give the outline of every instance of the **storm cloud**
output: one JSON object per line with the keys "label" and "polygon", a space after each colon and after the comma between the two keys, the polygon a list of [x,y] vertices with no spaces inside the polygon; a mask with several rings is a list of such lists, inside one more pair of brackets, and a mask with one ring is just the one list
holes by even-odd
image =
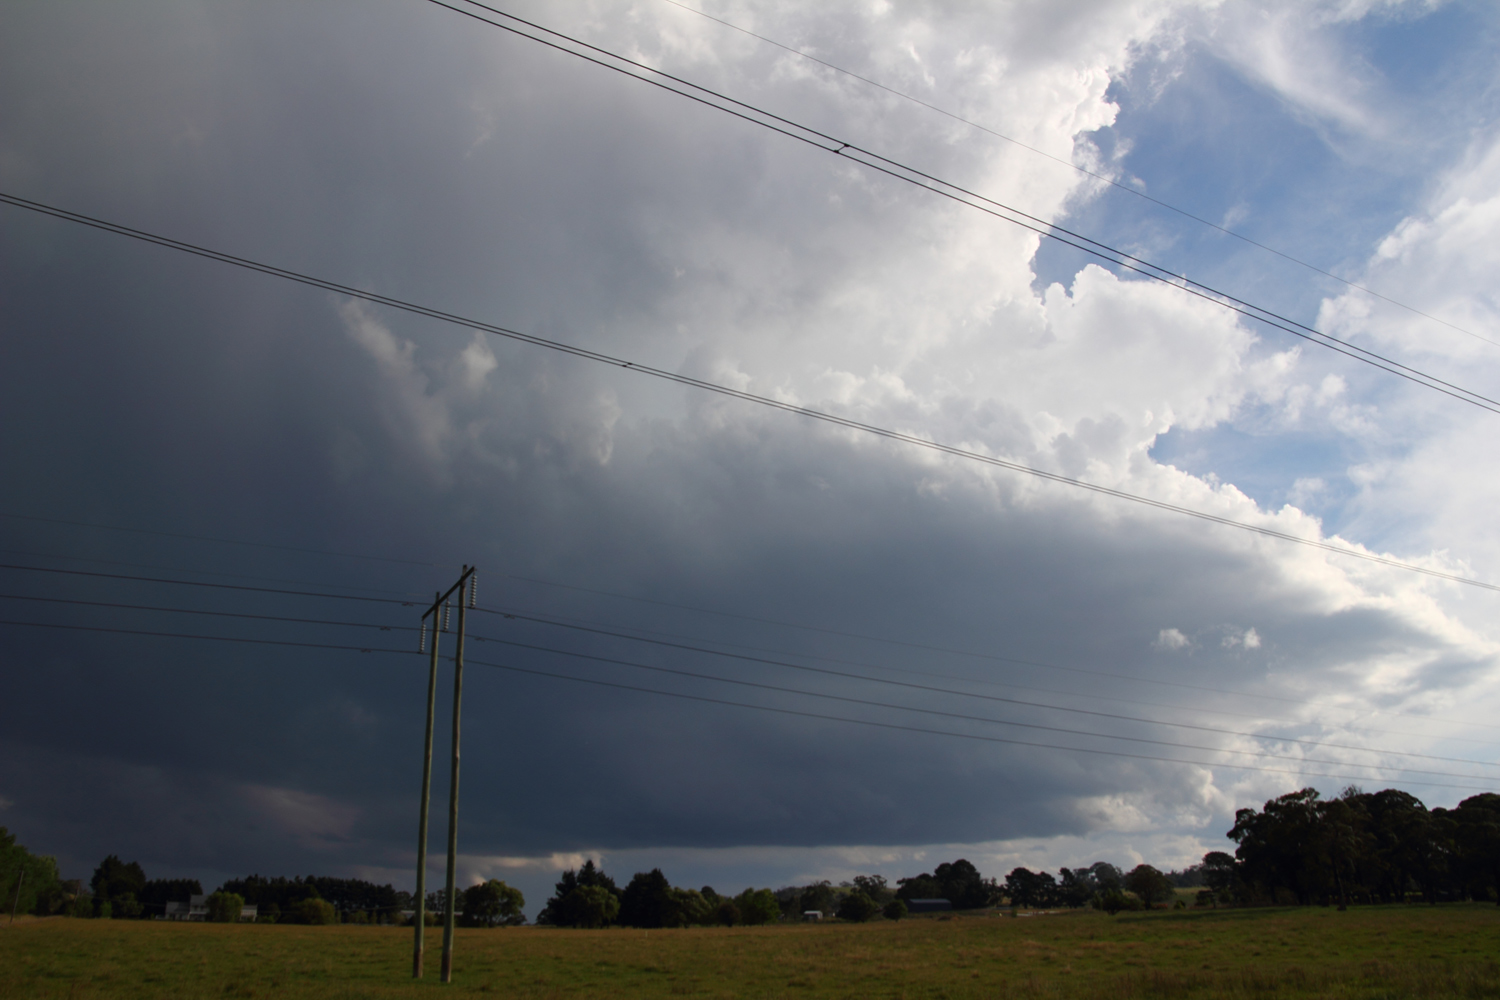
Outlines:
{"label": "storm cloud", "polygon": [[[410,884],[426,672],[416,648],[417,607],[468,563],[481,568],[466,671],[462,846],[466,876],[510,871],[533,891],[580,856],[757,883],[920,864],[927,851],[961,850],[995,865],[1142,858],[1173,866],[1219,846],[1234,809],[1301,786],[1398,785],[1441,805],[1495,784],[1493,593],[1079,491],[4,207],[1,530],[6,556],[4,629],[3,823],[77,875],[116,852],[158,874],[357,873]],[[1216,305],[1049,248],[1027,231],[431,5],[74,4],[15,7],[0,15],[0,190],[663,369],[1312,540],[1328,539],[1461,576],[1497,580],[1492,416],[1248,323]],[[1130,141],[1205,74],[1239,81],[1281,132],[1266,137],[1346,165],[1379,203],[1311,253],[1447,326],[1217,237],[1163,235],[1189,222],[1163,211],[1139,227],[1098,179],[663,2],[597,2],[517,11],[1006,201],[1216,280],[1481,392],[1497,375],[1494,231],[1500,184],[1492,127],[1420,160],[1400,152],[1401,85],[1358,51],[1355,31],[1448,30],[1459,12],[1337,6],[1296,30],[1331,53],[1325,78],[1290,73],[1276,55],[1295,28],[1249,4],[928,4],[910,8],[726,4],[715,13],[948,108],[1045,152],[1127,180],[1151,163]],[[1278,182],[1225,178],[1217,217],[1241,207],[1263,239],[1336,180],[1312,154]],[[45,572],[47,568],[400,599],[410,607]],[[39,627],[49,624],[353,645],[345,652]],[[35,601],[36,597],[364,623],[365,629]]]}

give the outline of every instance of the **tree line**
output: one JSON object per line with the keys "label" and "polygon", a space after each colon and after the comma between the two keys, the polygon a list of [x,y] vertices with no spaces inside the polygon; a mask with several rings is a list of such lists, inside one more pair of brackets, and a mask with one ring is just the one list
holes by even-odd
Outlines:
{"label": "tree line", "polygon": [[[142,865],[109,854],[96,868],[86,888],[82,880],[61,880],[55,858],[30,853],[7,829],[0,827],[0,891],[7,907],[21,913],[104,919],[148,919],[165,917],[169,903],[189,904],[191,897],[205,895],[198,879],[148,879]],[[363,880],[320,876],[286,878],[252,875],[227,881],[203,900],[208,921],[237,922],[246,906],[255,906],[257,922],[316,924],[355,923],[407,923],[414,907],[411,893]],[[460,921],[468,926],[499,926],[524,922],[522,893],[497,879],[464,889],[458,897]],[[442,911],[442,891],[428,895],[428,910]]]}
{"label": "tree line", "polygon": [[[623,888],[592,861],[562,875],[536,922],[558,927],[756,925],[817,914],[855,921],[906,916],[910,900],[946,900],[954,910],[1004,906],[1032,909],[1091,906],[1111,913],[1173,903],[1180,888],[1198,888],[1197,905],[1351,905],[1410,901],[1500,901],[1500,794],[1485,793],[1465,799],[1452,809],[1428,809],[1418,798],[1394,788],[1368,794],[1353,787],[1326,801],[1311,787],[1266,801],[1262,809],[1240,809],[1227,836],[1237,845],[1233,854],[1211,850],[1198,865],[1167,873],[1144,863],[1126,872],[1106,862],[1052,873],[1016,867],[1002,879],[987,878],[962,858],[889,885],[881,874],[861,875],[835,886],[826,880],[777,890],[748,888],[735,895],[672,886],[660,869],[635,874]],[[168,902],[184,902],[203,891],[194,879],[148,879],[140,864],[109,855],[95,870],[89,885],[61,879],[55,859],[30,852],[0,826],[0,902],[20,913],[123,919],[161,917]],[[237,919],[243,906],[254,904],[260,921],[312,923],[400,923],[417,908],[410,893],[362,880],[314,876],[289,878],[254,875],[227,881],[207,898],[210,919]],[[494,927],[525,923],[523,895],[502,881],[493,879],[463,890],[456,902],[463,924]],[[442,891],[425,899],[428,914],[444,911]]]}
{"label": "tree line", "polygon": [[1325,800],[1311,787],[1270,800],[1259,810],[1241,809],[1228,836],[1238,845],[1233,856],[1213,851],[1204,859],[1204,876],[1217,901],[1260,902],[1337,905],[1401,902],[1415,897],[1427,902],[1468,900],[1500,902],[1500,794],[1485,793],[1462,800],[1454,809],[1428,809],[1412,795],[1392,788],[1369,794],[1351,786],[1335,799]]}

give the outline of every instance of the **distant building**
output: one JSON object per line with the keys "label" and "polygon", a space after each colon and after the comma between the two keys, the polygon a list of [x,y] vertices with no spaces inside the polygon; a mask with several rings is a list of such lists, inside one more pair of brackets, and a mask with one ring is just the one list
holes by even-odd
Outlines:
{"label": "distant building", "polygon": [[814,909],[803,911],[802,916],[803,921],[807,922],[822,921],[824,914],[819,910]]}
{"label": "distant building", "polygon": [[934,899],[906,899],[907,911],[912,914],[919,913],[949,911],[953,910],[952,903],[947,899],[940,898]]}

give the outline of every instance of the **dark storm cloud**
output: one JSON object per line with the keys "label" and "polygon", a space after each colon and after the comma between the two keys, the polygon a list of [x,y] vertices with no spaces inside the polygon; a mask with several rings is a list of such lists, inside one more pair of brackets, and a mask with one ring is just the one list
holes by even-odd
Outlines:
{"label": "dark storm cloud", "polygon": [[[774,651],[774,657],[868,672],[907,670],[1050,687],[1078,707],[1116,696],[1204,710],[1235,699],[713,615],[524,582],[528,578],[915,644],[1251,693],[1325,692],[1358,663],[1387,656],[1446,665],[1485,662],[1432,618],[1328,595],[1338,585],[1276,547],[988,474],[507,343],[4,210],[3,510],[412,560],[417,566],[0,520],[0,540],[17,562],[277,586],[280,580],[419,599],[477,562],[486,604]],[[806,154],[410,5],[381,8],[79,8],[67,19],[42,9],[6,13],[4,189],[491,320],[728,380],[741,362],[774,389],[846,402],[817,379],[856,372],[870,383],[951,330],[912,329],[906,311],[948,295],[923,283],[951,262],[920,247],[953,221]],[[107,851],[141,857],[151,871],[399,870],[409,862],[425,680],[421,658],[9,628],[3,639],[16,712],[5,726],[0,819],[79,874]],[[475,667],[466,689],[464,852],[529,856],[588,849],[944,843],[1087,833],[1108,823],[1081,802],[1125,794],[1218,812],[1201,770],[820,721]],[[1096,401],[1083,376],[1046,444],[1023,396],[913,394],[951,377],[940,356],[884,397],[848,397],[850,408],[1086,470],[1150,438],[1115,412],[1072,418]],[[1162,734],[1134,723],[972,702],[475,615],[475,633],[823,693],[1123,735]],[[752,690],[476,641],[469,657],[592,679],[883,722],[1106,749],[1121,744]],[[8,592],[411,626],[415,610],[3,571]],[[156,613],[25,608],[11,618],[329,642],[314,626],[213,623]],[[1055,340],[1031,306],[982,301],[953,326]],[[1017,288],[1029,288],[1024,239],[984,235],[969,258],[1013,260]],[[413,650],[411,632],[338,633],[335,641]],[[1184,392],[1206,412],[1229,405],[1213,371]],[[1005,365],[977,353],[972,368],[988,379]],[[1320,721],[1299,716],[1285,733],[1322,733]],[[1163,628],[1182,632],[1182,650],[1158,648]],[[1241,363],[1232,330],[1215,349]],[[879,361],[834,367],[852,350]]]}

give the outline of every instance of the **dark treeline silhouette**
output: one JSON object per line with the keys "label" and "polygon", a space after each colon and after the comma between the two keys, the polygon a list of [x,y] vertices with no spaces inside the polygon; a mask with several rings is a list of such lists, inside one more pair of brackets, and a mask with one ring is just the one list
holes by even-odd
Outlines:
{"label": "dark treeline silhouette", "polygon": [[1308,788],[1267,801],[1262,810],[1240,809],[1229,836],[1238,845],[1234,856],[1212,851],[1203,862],[1205,882],[1215,901],[1333,904],[1400,902],[1416,897],[1429,902],[1461,900],[1500,901],[1500,794],[1486,793],[1463,800],[1455,809],[1428,809],[1412,795],[1392,788],[1368,794],[1352,787],[1333,800],[1323,800],[1315,789]]}
{"label": "dark treeline silhouette", "polygon": [[318,923],[330,922],[321,907],[303,905],[307,900],[320,900],[329,905],[340,922],[391,922],[400,920],[400,911],[410,907],[410,894],[398,892],[390,884],[378,885],[364,880],[317,876],[289,878],[252,875],[245,878],[226,881],[217,891],[240,897],[245,904],[257,906],[259,921],[268,922],[276,921]]}
{"label": "dark treeline silhouette", "polygon": [[699,889],[672,887],[660,869],[636,874],[623,889],[589,859],[579,870],[566,870],[537,920],[538,924],[565,927],[596,928],[617,925],[651,928],[722,924],[765,924],[782,918],[782,908],[775,895],[766,889],[748,889],[734,897],[723,896],[707,885]]}
{"label": "dark treeline silhouette", "polygon": [[[536,922],[557,927],[756,925],[782,920],[902,918],[912,900],[944,900],[955,910],[1001,906],[1030,909],[1094,907],[1110,913],[1166,905],[1185,906],[1178,890],[1197,888],[1196,905],[1338,905],[1472,900],[1500,902],[1500,794],[1486,793],[1466,798],[1453,809],[1431,808],[1396,788],[1370,793],[1352,787],[1328,801],[1309,788],[1266,801],[1262,809],[1240,809],[1227,836],[1237,844],[1234,854],[1211,850],[1198,865],[1167,873],[1144,863],[1126,872],[1106,862],[1052,873],[1016,867],[1001,880],[985,877],[966,859],[937,865],[932,871],[898,879],[893,889],[882,875],[861,875],[835,886],[826,880],[777,890],[748,888],[731,897],[711,888],[674,888],[659,868],[635,874],[623,888],[591,861],[562,875]],[[170,903],[185,903],[203,890],[194,879],[148,879],[140,864],[109,855],[95,870],[88,886],[60,879],[54,858],[32,854],[0,826],[0,894],[20,912],[123,919],[161,917]],[[312,876],[289,878],[253,875],[227,881],[205,901],[209,919],[240,919],[241,905],[254,906],[260,922],[395,923],[414,918],[411,894],[362,880]],[[457,900],[463,924],[490,927],[524,924],[522,893],[493,879],[463,890]],[[444,908],[441,891],[427,897],[428,920]]]}

